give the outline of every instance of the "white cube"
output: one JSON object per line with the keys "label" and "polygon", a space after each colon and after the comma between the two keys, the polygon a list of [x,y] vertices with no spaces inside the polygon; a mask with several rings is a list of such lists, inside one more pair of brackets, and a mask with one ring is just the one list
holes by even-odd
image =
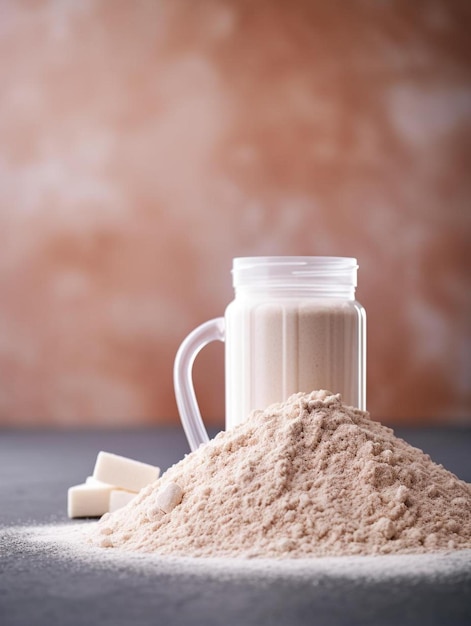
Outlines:
{"label": "white cube", "polygon": [[161,470],[158,467],[111,453],[100,451],[97,458],[93,474],[93,479],[127,490],[137,492],[144,487],[158,478]]}

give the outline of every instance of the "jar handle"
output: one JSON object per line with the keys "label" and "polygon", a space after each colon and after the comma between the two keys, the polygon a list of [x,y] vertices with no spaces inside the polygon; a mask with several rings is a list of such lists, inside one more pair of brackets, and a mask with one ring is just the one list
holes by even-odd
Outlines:
{"label": "jar handle", "polygon": [[205,428],[197,402],[192,377],[192,371],[194,360],[202,348],[214,340],[225,341],[225,323],[224,318],[220,317],[205,322],[192,331],[184,340],[178,350],[175,360],[173,374],[175,395],[181,421],[191,450],[196,450],[200,445],[209,441],[209,437]]}

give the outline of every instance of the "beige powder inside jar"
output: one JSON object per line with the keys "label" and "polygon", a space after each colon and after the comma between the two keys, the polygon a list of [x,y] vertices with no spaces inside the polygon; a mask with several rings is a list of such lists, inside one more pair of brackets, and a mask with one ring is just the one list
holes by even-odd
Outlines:
{"label": "beige powder inside jar", "polygon": [[303,390],[316,389],[334,389],[341,393],[343,400],[348,404],[361,407],[364,403],[364,354],[361,306],[351,301],[313,301],[285,297],[269,302],[231,303],[226,313],[226,426],[231,429],[253,410],[263,408]]}

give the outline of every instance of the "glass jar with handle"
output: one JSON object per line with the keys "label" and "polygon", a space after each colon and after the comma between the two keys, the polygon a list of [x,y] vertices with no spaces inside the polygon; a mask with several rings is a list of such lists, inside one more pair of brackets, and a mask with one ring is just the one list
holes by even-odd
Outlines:
{"label": "glass jar with handle", "polygon": [[344,402],[364,410],[366,406],[366,312],[355,299],[358,266],[355,258],[338,257],[280,256],[276,257],[246,257],[234,259],[232,272],[235,297],[226,309],[225,316],[208,321],[191,332],[180,346],[174,363],[174,382],[177,404],[184,429],[192,451],[209,440],[200,414],[192,382],[192,367],[196,355],[211,340],[225,341],[225,427],[230,428],[247,418],[251,411],[285,400],[294,393],[324,389],[341,394]]}

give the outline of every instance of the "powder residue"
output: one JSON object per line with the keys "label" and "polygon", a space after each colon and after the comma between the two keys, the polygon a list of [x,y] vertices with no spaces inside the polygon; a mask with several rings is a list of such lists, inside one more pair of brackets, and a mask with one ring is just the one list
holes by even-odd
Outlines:
{"label": "powder residue", "polygon": [[[340,395],[318,390],[309,394],[295,394],[286,401],[252,413],[245,422],[219,435],[172,467],[159,479],[145,488],[124,508],[105,516],[92,527],[87,539],[92,545],[168,555],[202,557],[270,557],[297,558],[306,557],[430,552],[471,548],[471,486],[431,460],[429,456],[396,437],[392,430],[372,420],[367,413],[343,404]],[[169,490],[178,494],[166,513],[158,504]]]}

